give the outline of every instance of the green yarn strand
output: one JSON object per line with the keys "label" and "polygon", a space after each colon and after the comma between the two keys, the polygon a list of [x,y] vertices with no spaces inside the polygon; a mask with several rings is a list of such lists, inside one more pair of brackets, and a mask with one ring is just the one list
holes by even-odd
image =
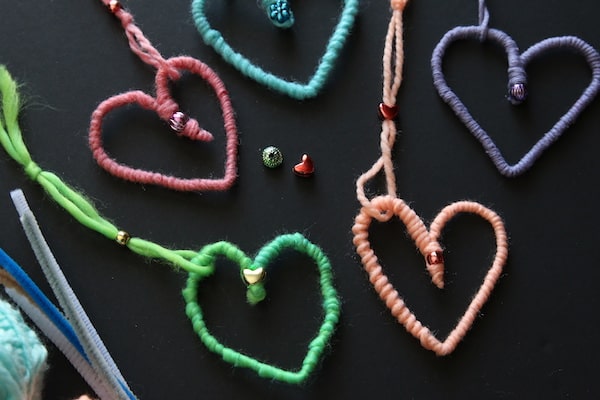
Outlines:
{"label": "green yarn strand", "polygon": [[[32,159],[22,137],[18,122],[20,103],[17,85],[5,67],[0,65],[0,94],[1,98],[0,127],[0,143],[11,157],[22,166],[27,176],[41,186],[51,198],[70,214],[81,224],[97,232],[114,241],[120,229],[101,215],[94,206],[91,201],[65,183],[56,175],[39,167]],[[172,250],[165,248],[158,244],[138,238],[131,238],[127,244],[129,249],[140,255],[165,261],[188,272],[194,272],[204,275],[210,274],[212,270],[198,265],[190,261],[198,254],[189,250]]]}

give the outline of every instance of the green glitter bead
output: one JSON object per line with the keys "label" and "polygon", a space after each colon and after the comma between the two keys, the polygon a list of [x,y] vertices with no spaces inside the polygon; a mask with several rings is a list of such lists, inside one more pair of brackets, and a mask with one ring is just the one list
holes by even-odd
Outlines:
{"label": "green glitter bead", "polygon": [[273,146],[269,146],[264,149],[262,153],[262,157],[263,163],[266,167],[271,168],[275,168],[279,166],[283,163],[283,155],[278,148]]}

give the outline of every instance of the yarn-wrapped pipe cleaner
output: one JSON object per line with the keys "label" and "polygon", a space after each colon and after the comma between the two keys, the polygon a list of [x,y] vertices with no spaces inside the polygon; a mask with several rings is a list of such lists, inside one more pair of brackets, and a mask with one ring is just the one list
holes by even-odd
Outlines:
{"label": "yarn-wrapped pipe cleaner", "polygon": [[[403,12],[408,0],[391,0],[392,13],[387,32],[383,54],[383,98],[378,107],[382,121],[380,144],[381,155],[369,170],[364,173],[357,179],[356,188],[357,198],[362,206],[352,228],[354,235],[353,243],[372,284],[380,297],[400,324],[419,341],[424,348],[434,351],[438,355],[446,355],[452,352],[470,329],[479,311],[489,297],[502,271],[508,255],[507,235],[501,218],[493,211],[478,203],[470,201],[459,201],[446,206],[435,218],[428,229],[423,221],[407,203],[397,196],[396,179],[393,169],[392,152],[397,133],[395,121],[398,111],[396,100],[402,81],[402,70],[404,61],[403,38]],[[444,286],[444,264],[443,249],[438,240],[446,223],[459,213],[474,213],[489,222],[494,231],[496,242],[496,255],[480,287],[461,318],[445,340],[441,341],[425,326],[421,323],[408,307],[404,300],[389,281],[369,240],[369,227],[374,219],[380,222],[388,222],[395,216],[401,220],[424,258],[425,265],[433,283],[441,290]],[[388,193],[369,199],[365,192],[365,185],[383,170]]]}
{"label": "yarn-wrapped pipe cleaner", "polygon": [[[500,173],[507,177],[516,177],[529,170],[546,149],[558,139],[576,120],[597,95],[600,90],[600,55],[596,49],[576,36],[563,36],[548,38],[534,44],[521,54],[516,43],[506,32],[489,28],[489,12],[484,0],[479,0],[479,26],[461,26],[453,28],[444,35],[433,51],[431,65],[434,85],[443,101],[447,103],[462,123],[480,143]],[[449,87],[443,72],[443,60],[446,50],[455,42],[461,40],[475,40],[492,42],[504,48],[508,60],[507,72],[508,80],[506,97],[511,104],[518,105],[524,102],[528,96],[526,67],[531,61],[552,51],[570,51],[584,58],[591,70],[592,76],[589,84],[574,103],[542,137],[514,164],[509,164],[493,140],[472,115],[467,107]]]}
{"label": "yarn-wrapped pipe cleaner", "polygon": [[[203,62],[188,56],[182,56],[165,59],[144,35],[140,28],[134,23],[133,16],[115,0],[101,0],[121,23],[128,39],[131,50],[144,62],[157,69],[155,79],[156,93],[154,97],[138,90],[122,93],[111,97],[100,103],[92,115],[89,130],[89,144],[94,158],[99,166],[111,174],[122,179],[143,184],[152,184],[180,191],[221,191],[229,189],[235,181],[237,173],[237,130],[233,108],[227,91],[224,84],[215,72]],[[180,136],[184,136],[192,140],[207,141],[214,139],[212,134],[200,128],[198,122],[183,112],[171,95],[169,84],[182,78],[181,71],[187,71],[203,78],[214,91],[220,103],[226,137],[226,158],[223,177],[211,179],[205,178],[182,178],[124,165],[108,155],[104,148],[102,137],[103,119],[113,110],[129,105],[137,105],[145,109],[152,110],[169,125],[172,130]]]}

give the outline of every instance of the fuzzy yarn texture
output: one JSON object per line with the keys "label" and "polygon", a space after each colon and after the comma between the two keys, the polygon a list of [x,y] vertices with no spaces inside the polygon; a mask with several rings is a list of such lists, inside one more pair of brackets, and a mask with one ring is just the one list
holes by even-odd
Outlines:
{"label": "fuzzy yarn texture", "polygon": [[[227,347],[211,334],[204,320],[202,309],[197,299],[199,282],[207,276],[190,273],[183,294],[186,304],[186,313],[190,320],[195,331],[205,346],[211,351],[221,356],[223,360],[235,366],[254,370],[259,376],[292,384],[299,384],[306,381],[317,365],[332,335],[339,320],[341,304],[333,284],[333,277],[329,260],[322,250],[299,233],[279,235],[261,248],[253,260],[236,246],[228,242],[219,242],[207,245],[198,253],[197,260],[202,265],[214,271],[217,257],[222,256],[238,265],[242,274],[244,270],[255,270],[259,268],[265,268],[278,257],[281,252],[287,249],[294,250],[311,258],[317,266],[321,291],[323,316],[322,323],[315,338],[311,340],[307,347],[307,352],[300,368],[294,371],[284,369],[256,359],[239,351]],[[263,300],[266,294],[262,280],[247,287],[247,302],[254,305]]]}
{"label": "fuzzy yarn texture", "polygon": [[44,375],[46,369],[47,351],[33,330],[27,325],[18,311],[5,301],[0,300],[0,399],[7,400],[40,400],[41,398]]}
{"label": "fuzzy yarn texture", "polygon": [[[547,148],[557,140],[576,120],[597,95],[600,88],[600,54],[590,45],[578,37],[568,36],[552,37],[534,44],[521,54],[516,43],[506,32],[488,28],[489,13],[484,0],[479,0],[479,25],[456,27],[445,34],[433,51],[431,62],[434,84],[440,96],[451,108],[460,120],[480,143],[500,173],[508,177],[514,177],[522,174],[532,167],[535,162]],[[527,100],[527,77],[526,68],[529,63],[547,53],[557,51],[570,51],[583,57],[592,71],[592,79],[580,96],[566,112],[558,120],[530,149],[524,156],[512,166],[507,162],[499,149],[489,135],[473,117],[467,107],[449,87],[443,72],[443,59],[447,48],[455,42],[462,40],[476,40],[493,42],[504,48],[508,59],[508,100],[515,106]]]}
{"label": "fuzzy yarn texture", "polygon": [[[423,347],[440,355],[451,354],[470,329],[480,310],[488,299],[502,271],[508,255],[507,235],[501,218],[493,211],[478,203],[470,201],[459,201],[446,206],[434,219],[429,228],[411,207],[397,195],[396,181],[393,169],[392,150],[397,134],[395,119],[398,110],[396,99],[402,80],[402,71],[404,60],[403,37],[403,11],[407,3],[407,0],[391,0],[392,13],[385,42],[383,56],[383,100],[379,107],[382,118],[382,129],[380,137],[381,155],[371,168],[357,179],[357,197],[362,206],[352,228],[354,245],[372,285],[391,313],[406,330],[419,340]],[[405,301],[390,282],[369,240],[369,228],[373,219],[384,223],[396,217],[405,225],[407,233],[423,256],[427,270],[431,277],[432,283],[442,290],[444,286],[444,266],[443,249],[438,240],[446,223],[460,213],[471,213],[479,216],[488,222],[493,228],[496,240],[496,250],[492,264],[489,268],[480,287],[455,327],[444,340],[439,340],[414,314],[408,307]],[[365,185],[382,171],[384,175],[388,193],[369,199],[365,192]]]}
{"label": "fuzzy yarn texture", "polygon": [[[229,189],[235,181],[237,174],[237,129],[234,112],[228,93],[222,81],[212,69],[200,61],[191,57],[183,56],[165,59],[143,34],[135,24],[132,15],[120,6],[108,0],[102,0],[120,21],[128,39],[131,50],[145,63],[157,69],[155,81],[156,95],[152,96],[138,90],[119,94],[101,102],[92,114],[89,131],[89,144],[94,158],[101,167],[111,174],[122,179],[142,184],[152,184],[180,191],[223,191]],[[102,137],[103,121],[108,114],[116,109],[130,105],[136,105],[145,109],[154,111],[162,119],[170,124],[172,129],[180,136],[184,136],[195,141],[209,141],[213,139],[213,135],[200,127],[197,121],[183,113],[171,95],[169,84],[180,79],[182,70],[199,76],[204,79],[213,90],[220,104],[226,137],[226,159],[222,178],[182,178],[124,165],[113,158],[105,151]]]}
{"label": "fuzzy yarn texture", "polygon": [[[221,249],[227,255],[243,253],[232,250],[235,246],[230,244],[224,248],[222,243],[217,245],[209,245],[199,252],[192,250],[172,250],[150,241],[126,235],[108,220],[100,215],[92,203],[81,194],[73,189],[54,174],[44,170],[34,162],[23,140],[18,122],[19,100],[16,83],[4,66],[0,66],[0,142],[10,156],[22,166],[27,176],[42,186],[50,197],[83,225],[145,257],[162,260],[189,273],[188,286],[185,290],[186,299],[196,293],[189,283],[211,275],[215,270],[209,259],[215,255],[214,251]],[[297,234],[281,235],[259,252],[253,265],[242,256],[239,260],[243,266],[266,264],[284,248],[290,248],[301,252],[312,258],[318,267],[323,298],[324,320],[317,336],[310,344],[306,357],[300,371],[284,371],[260,362],[238,365],[236,360],[245,360],[226,348],[223,354],[235,355],[234,359],[226,358],[235,365],[252,368],[261,376],[290,383],[303,383],[315,367],[331,336],[339,318],[340,303],[332,284],[331,267],[329,261],[320,248],[311,243],[297,232]],[[265,293],[261,283],[256,285],[247,291],[249,303],[256,303],[264,298]],[[190,315],[189,306],[185,310],[193,321],[194,330],[198,330],[197,316]],[[217,347],[208,346],[212,351],[223,350],[223,346],[213,342]],[[126,242],[119,239],[124,236],[128,236]]]}
{"label": "fuzzy yarn texture", "polygon": [[317,96],[325,84],[334,69],[335,64],[351,32],[359,6],[359,0],[344,0],[343,8],[338,22],[326,46],[325,52],[320,59],[313,74],[306,83],[302,83],[285,79],[263,69],[239,52],[233,49],[220,32],[212,27],[205,12],[207,0],[193,0],[192,5],[192,14],[197,28],[204,42],[211,47],[227,62],[247,77],[272,90],[298,100],[310,98]]}

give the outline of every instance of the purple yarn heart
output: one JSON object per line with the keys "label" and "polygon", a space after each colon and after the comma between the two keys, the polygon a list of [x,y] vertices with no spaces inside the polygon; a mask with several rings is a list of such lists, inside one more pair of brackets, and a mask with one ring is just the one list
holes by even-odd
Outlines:
{"label": "purple yarn heart", "polygon": [[[573,36],[564,36],[545,39],[533,45],[521,55],[515,41],[504,32],[496,29],[488,29],[486,23],[479,26],[456,27],[445,34],[434,50],[431,62],[434,84],[440,96],[452,109],[458,117],[469,130],[480,142],[500,173],[508,177],[518,176],[528,170],[542,153],[571,125],[585,108],[596,96],[600,88],[600,54],[590,45],[581,39]],[[549,131],[544,134],[516,164],[512,165],[508,164],[499,149],[487,133],[472,116],[465,105],[449,87],[446,81],[442,68],[443,58],[446,50],[452,42],[465,39],[490,40],[502,46],[506,51],[508,59],[508,97],[512,104],[518,104],[525,99],[527,79],[525,68],[530,61],[548,51],[558,49],[575,51],[585,58],[592,71],[592,81],[570,108],[554,125]]]}

